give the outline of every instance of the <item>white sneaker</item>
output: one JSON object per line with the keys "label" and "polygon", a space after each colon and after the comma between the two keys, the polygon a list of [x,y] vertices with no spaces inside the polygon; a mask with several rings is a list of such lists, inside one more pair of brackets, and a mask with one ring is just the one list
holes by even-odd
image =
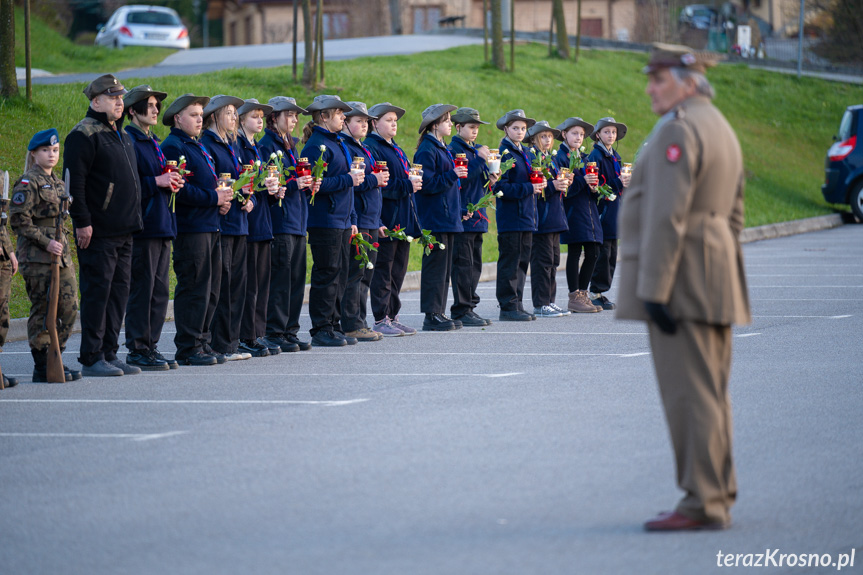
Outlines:
{"label": "white sneaker", "polygon": [[567,310],[561,308],[554,303],[550,303],[549,306],[550,307],[557,311],[562,315],[564,316],[571,315],[571,312]]}
{"label": "white sneaker", "polygon": [[547,318],[552,317],[560,317],[564,315],[549,305],[545,305],[540,308],[534,308],[534,315],[538,317],[543,317]]}
{"label": "white sneaker", "polygon": [[243,353],[238,353],[229,353],[225,354],[225,359],[228,361],[235,361],[249,359],[251,358],[251,354]]}

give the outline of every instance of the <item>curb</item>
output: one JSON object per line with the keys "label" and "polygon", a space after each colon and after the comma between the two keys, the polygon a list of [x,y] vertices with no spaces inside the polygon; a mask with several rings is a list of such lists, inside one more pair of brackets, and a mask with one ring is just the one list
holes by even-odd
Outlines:
{"label": "curb", "polygon": [[[833,214],[743,229],[740,239],[742,244],[834,228],[843,225],[845,221],[842,214]],[[6,342],[27,340],[27,318],[11,319],[7,336]],[[401,291],[419,291],[421,283],[421,271],[413,271],[406,274]],[[496,279],[497,262],[486,262],[483,266],[480,278],[480,282],[492,281]],[[172,299],[168,304],[166,319],[173,320],[174,303]],[[567,253],[561,253],[560,264],[557,270],[564,270],[567,262]],[[305,286],[304,304],[308,303],[310,285]],[[80,321],[77,319],[72,333],[80,333]]]}

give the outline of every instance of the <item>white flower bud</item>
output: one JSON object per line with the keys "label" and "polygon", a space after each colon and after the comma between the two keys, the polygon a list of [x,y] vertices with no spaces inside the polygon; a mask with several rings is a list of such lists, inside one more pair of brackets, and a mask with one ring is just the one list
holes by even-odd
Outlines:
{"label": "white flower bud", "polygon": [[270,159],[275,159],[277,158],[276,153],[271,153]]}
{"label": "white flower bud", "polygon": [[551,152],[552,156],[556,156],[558,152],[556,151],[558,150],[554,150]]}
{"label": "white flower bud", "polygon": [[501,155],[502,156],[504,155],[509,154],[509,150],[505,149],[504,150]]}
{"label": "white flower bud", "polygon": [[258,167],[261,165],[261,161],[260,160],[256,160],[254,164],[257,168]]}
{"label": "white flower bud", "polygon": [[529,148],[530,152],[535,154],[536,152],[535,148],[533,147]]}
{"label": "white flower bud", "polygon": [[277,150],[277,152],[276,152],[280,158],[281,157],[284,155],[282,151],[281,150]]}
{"label": "white flower bud", "polygon": [[497,198],[498,197],[503,197],[503,195],[504,195],[502,191],[500,191],[495,194]]}
{"label": "white flower bud", "polygon": [[179,161],[180,163],[185,162],[186,159],[184,155],[182,155],[179,157]]}
{"label": "white flower bud", "polygon": [[445,244],[441,243],[439,243],[438,246],[440,250],[445,250],[446,248]]}
{"label": "white flower bud", "polygon": [[585,146],[582,145],[579,149],[580,152],[584,153],[586,150]]}
{"label": "white flower bud", "polygon": [[409,235],[405,237],[408,242],[413,242],[414,240],[414,238],[412,236]]}
{"label": "white flower bud", "polygon": [[366,265],[366,269],[374,269],[374,265],[370,262],[369,261]]}
{"label": "white flower bud", "polygon": [[325,145],[321,145],[319,148],[321,152],[325,152],[326,151],[326,147]]}
{"label": "white flower bud", "polygon": [[611,194],[608,196],[608,200],[611,201],[612,201],[616,200],[617,196],[616,194]]}

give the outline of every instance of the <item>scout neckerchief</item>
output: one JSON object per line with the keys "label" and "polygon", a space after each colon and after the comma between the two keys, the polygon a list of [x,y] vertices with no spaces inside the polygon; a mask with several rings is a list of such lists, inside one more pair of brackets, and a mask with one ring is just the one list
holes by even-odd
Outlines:
{"label": "scout neckerchief", "polygon": [[160,147],[157,143],[154,135],[149,135],[148,139],[155,149],[157,156],[159,160],[162,171],[166,168],[167,164],[166,163],[166,159]]}
{"label": "scout neckerchief", "polygon": [[[446,147],[445,143],[433,136],[428,132],[425,137],[429,138],[433,141],[435,145],[443,149],[451,161],[453,170],[455,167],[454,158],[450,150]],[[457,181],[459,190],[461,190],[461,181],[460,177]]]}
{"label": "scout neckerchief", "polygon": [[368,149],[364,146],[362,142],[354,138],[354,140],[359,146],[363,152],[370,162],[369,166],[374,166],[375,161],[372,155]]}
{"label": "scout neckerchief", "polygon": [[241,166],[237,158],[232,146],[222,139],[218,132],[211,130],[216,137],[218,141],[224,145],[228,150],[231,154],[234,165],[235,172],[239,174],[241,170]]}
{"label": "scout neckerchief", "polygon": [[202,143],[195,139],[190,137],[190,142],[197,146],[200,150],[204,157],[207,163],[211,173],[215,180],[218,181],[214,160]]}
{"label": "scout neckerchief", "polygon": [[256,143],[253,136],[250,140],[243,134],[245,141],[254,153],[257,161],[262,161],[261,156],[257,148],[257,141]]}
{"label": "scout neckerchief", "polygon": [[508,137],[503,138],[510,143],[512,147],[520,153],[524,160],[529,173],[531,170],[531,162],[529,157],[524,150],[524,146],[520,144],[517,144]]}
{"label": "scout neckerchief", "polygon": [[406,156],[402,149],[398,146],[394,139],[389,142],[395,150],[399,158],[401,164],[406,176],[409,176],[410,170],[410,165]]}
{"label": "scout neckerchief", "polygon": [[314,126],[313,129],[318,131],[322,134],[325,134],[330,136],[334,136],[340,147],[346,159],[347,165],[350,166],[352,162],[351,156],[343,139],[340,134],[334,133],[320,126]]}

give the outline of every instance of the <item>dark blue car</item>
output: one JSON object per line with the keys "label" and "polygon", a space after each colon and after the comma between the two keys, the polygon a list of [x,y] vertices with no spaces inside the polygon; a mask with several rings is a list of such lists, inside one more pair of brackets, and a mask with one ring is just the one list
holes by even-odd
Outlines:
{"label": "dark blue car", "polygon": [[826,201],[836,204],[849,204],[858,220],[863,221],[863,141],[858,142],[858,137],[863,135],[863,105],[856,105],[847,108],[841,121],[838,135],[834,138],[835,142],[828,151],[825,163],[826,178],[825,183],[822,187],[822,193]]}

